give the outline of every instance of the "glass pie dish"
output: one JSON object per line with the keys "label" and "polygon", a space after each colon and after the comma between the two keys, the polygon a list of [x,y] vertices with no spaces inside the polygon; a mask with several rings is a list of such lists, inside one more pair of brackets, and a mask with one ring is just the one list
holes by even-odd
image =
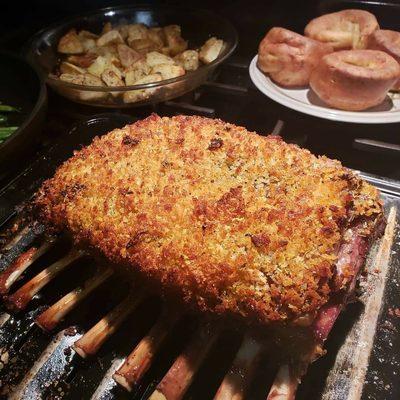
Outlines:
{"label": "glass pie dish", "polygon": [[[209,11],[193,9],[162,6],[123,6],[107,8],[66,20],[50,27],[36,34],[30,43],[27,55],[28,59],[35,65],[50,87],[63,96],[80,103],[96,106],[121,108],[153,104],[177,97],[196,88],[204,82],[221,62],[231,55],[237,45],[237,34],[235,29],[227,20]],[[216,37],[223,40],[224,44],[217,58],[210,63],[199,66],[198,70],[188,71],[180,76],[155,82],[125,86],[91,86],[62,81],[55,73],[60,63],[61,54],[57,50],[57,46],[61,37],[71,29],[82,30],[100,33],[107,22],[115,26],[123,24],[144,24],[150,27],[161,27],[174,24],[180,26],[182,30],[182,37],[188,40],[188,49],[199,49],[210,37]],[[139,93],[146,94],[137,101],[128,103],[124,101],[124,95],[127,91],[131,94]]]}

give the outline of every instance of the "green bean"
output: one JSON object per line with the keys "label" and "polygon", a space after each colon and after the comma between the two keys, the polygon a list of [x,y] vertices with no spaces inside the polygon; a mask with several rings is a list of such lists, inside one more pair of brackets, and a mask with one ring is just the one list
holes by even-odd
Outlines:
{"label": "green bean", "polygon": [[19,112],[20,110],[14,107],[7,105],[0,104],[0,112]]}
{"label": "green bean", "polygon": [[4,139],[11,135],[13,133],[19,128],[15,126],[11,126],[13,127],[0,127],[0,139]]}

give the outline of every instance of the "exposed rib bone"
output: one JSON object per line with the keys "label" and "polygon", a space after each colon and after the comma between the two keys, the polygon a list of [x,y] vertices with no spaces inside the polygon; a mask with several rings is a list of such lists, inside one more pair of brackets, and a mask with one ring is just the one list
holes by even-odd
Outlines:
{"label": "exposed rib bone", "polygon": [[292,368],[288,365],[282,365],[279,369],[267,398],[267,400],[294,400],[297,388],[299,381],[297,376],[292,373]]}
{"label": "exposed rib bone", "polygon": [[220,326],[205,324],[204,323],[184,351],[177,358],[167,373],[158,385],[148,400],[181,400],[191,383],[195,374],[210,350],[213,344],[217,338],[221,328]]}
{"label": "exposed rib bone", "polygon": [[213,400],[243,400],[245,397],[245,392],[256,368],[257,363],[262,351],[262,345],[257,341],[248,333],[244,338],[231,367],[221,384]]}
{"label": "exposed rib bone", "polygon": [[26,269],[31,265],[40,257],[49,250],[49,248],[53,245],[53,241],[47,241],[39,247],[32,247],[20,255],[5,271],[0,274],[0,294],[6,294],[15,281],[19,278]]}
{"label": "exposed rib bone", "polygon": [[15,311],[24,309],[34,296],[47,284],[62,271],[76,260],[84,255],[83,251],[71,250],[67,255],[54,263],[42,271],[19,289],[7,299],[7,307]]}
{"label": "exposed rib bone", "polygon": [[137,306],[143,298],[143,292],[138,292],[134,293],[133,290],[129,295],[96,324],[77,341],[73,346],[74,350],[83,358],[96,354],[105,341],[115,332],[122,323]]}
{"label": "exposed rib bone", "polygon": [[3,246],[2,251],[7,251],[14,247],[21,239],[29,233],[32,228],[32,226],[31,224],[27,224],[23,229],[16,233],[16,235],[7,243]]}
{"label": "exposed rib bone", "polygon": [[309,354],[302,355],[304,358],[294,365],[282,365],[279,370],[268,395],[267,400],[293,400],[302,376],[307,369],[308,365],[316,359],[336,320],[345,306],[350,296],[354,291],[359,272],[364,263],[365,256],[368,250],[368,246],[367,239],[357,234],[357,230],[355,227],[349,239],[341,248],[338,255],[338,266],[337,270],[341,284],[345,281],[345,277],[340,274],[341,264],[346,263],[348,269],[352,270],[352,280],[346,283],[347,291],[339,302],[329,302],[321,308],[313,324],[312,330],[315,340],[315,345]]}
{"label": "exposed rib bone", "polygon": [[85,282],[83,286],[76,288],[64,296],[53,305],[37,317],[35,323],[44,330],[50,331],[73,309],[86,297],[94,290],[113,274],[112,269],[108,268],[96,274]]}
{"label": "exposed rib bone", "polygon": [[160,346],[173,326],[181,316],[177,311],[169,312],[164,310],[153,327],[151,329],[147,335],[142,339],[127,358],[123,365],[117,370],[113,376],[114,380],[129,391],[131,391],[149,369]]}

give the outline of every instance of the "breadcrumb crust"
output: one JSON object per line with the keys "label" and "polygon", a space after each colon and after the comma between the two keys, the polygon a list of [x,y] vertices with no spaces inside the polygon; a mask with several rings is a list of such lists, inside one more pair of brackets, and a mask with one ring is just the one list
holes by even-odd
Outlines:
{"label": "breadcrumb crust", "polygon": [[383,212],[378,190],[356,176],[338,162],[324,157],[316,157],[309,152],[273,136],[264,137],[240,127],[218,120],[188,116],[166,118],[153,115],[141,121],[112,131],[76,153],[58,169],[54,177],[44,183],[34,201],[43,219],[57,229],[69,231],[77,243],[92,246],[112,262],[126,266],[159,285],[162,291],[178,293],[185,302],[196,305],[200,310],[239,316],[265,323],[275,321],[301,322],[303,317],[313,317],[334,290],[335,266],[339,246],[344,239],[344,232],[356,222],[363,222],[361,235],[371,235]]}

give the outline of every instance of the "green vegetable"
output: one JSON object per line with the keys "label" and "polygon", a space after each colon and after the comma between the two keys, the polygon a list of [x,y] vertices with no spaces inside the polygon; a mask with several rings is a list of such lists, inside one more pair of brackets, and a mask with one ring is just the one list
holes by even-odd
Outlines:
{"label": "green vegetable", "polygon": [[3,115],[0,114],[0,123],[5,123],[7,120],[7,116]]}
{"label": "green vegetable", "polygon": [[0,127],[0,139],[4,139],[11,135],[13,133],[19,128],[15,126],[11,126],[13,127]]}
{"label": "green vegetable", "polygon": [[20,112],[20,110],[14,107],[7,105],[0,104],[0,112]]}

